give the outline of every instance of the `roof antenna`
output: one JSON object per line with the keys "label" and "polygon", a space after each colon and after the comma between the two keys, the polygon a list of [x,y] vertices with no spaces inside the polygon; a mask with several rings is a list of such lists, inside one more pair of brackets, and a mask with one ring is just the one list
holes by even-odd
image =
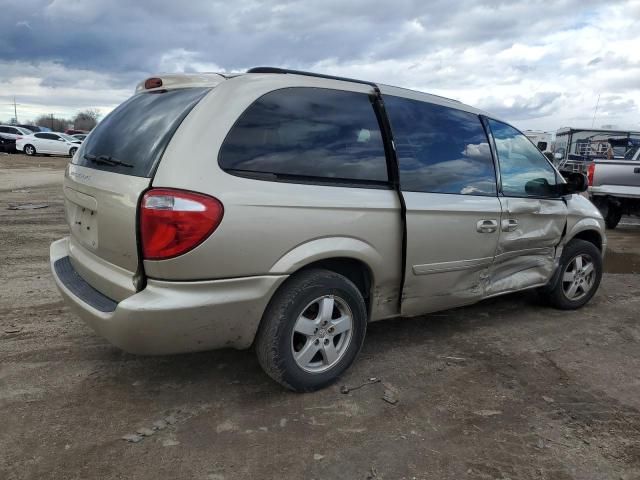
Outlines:
{"label": "roof antenna", "polygon": [[595,120],[598,108],[600,98],[600,94],[599,93],[598,97],[594,112],[593,118],[592,121],[592,129],[594,126]]}

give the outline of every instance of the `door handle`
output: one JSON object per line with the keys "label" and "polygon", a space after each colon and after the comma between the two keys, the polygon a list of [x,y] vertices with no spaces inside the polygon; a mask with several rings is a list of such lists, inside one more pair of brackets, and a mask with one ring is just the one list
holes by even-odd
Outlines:
{"label": "door handle", "polygon": [[518,226],[518,221],[515,219],[505,219],[500,223],[502,223],[501,228],[503,232],[512,232],[516,230]]}
{"label": "door handle", "polygon": [[634,167],[634,173],[640,173],[640,167],[636,167],[635,169]]}
{"label": "door handle", "polygon": [[482,233],[492,233],[497,230],[498,222],[492,219],[484,219],[477,222],[476,228],[477,232]]}

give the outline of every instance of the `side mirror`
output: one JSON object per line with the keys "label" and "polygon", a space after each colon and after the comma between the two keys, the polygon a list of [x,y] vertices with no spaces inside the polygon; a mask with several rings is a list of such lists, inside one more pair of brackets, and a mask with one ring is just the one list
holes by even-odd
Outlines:
{"label": "side mirror", "polygon": [[546,178],[538,178],[526,182],[525,187],[525,191],[528,195],[542,197],[554,196],[555,185],[550,185]]}
{"label": "side mirror", "polygon": [[567,183],[563,184],[559,184],[561,196],[562,195],[585,192],[589,186],[587,177],[585,174],[577,172],[561,172]]}

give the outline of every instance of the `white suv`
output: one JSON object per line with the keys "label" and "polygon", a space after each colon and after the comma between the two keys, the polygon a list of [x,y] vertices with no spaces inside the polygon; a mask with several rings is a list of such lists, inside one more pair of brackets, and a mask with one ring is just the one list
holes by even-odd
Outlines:
{"label": "white suv", "polygon": [[0,125],[0,137],[10,139],[17,140],[24,136],[30,135],[32,132],[24,128],[16,126],[8,125]]}

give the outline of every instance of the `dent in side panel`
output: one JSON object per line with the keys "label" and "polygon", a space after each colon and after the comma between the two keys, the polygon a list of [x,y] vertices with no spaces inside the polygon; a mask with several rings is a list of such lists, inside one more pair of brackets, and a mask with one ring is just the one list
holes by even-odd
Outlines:
{"label": "dent in side panel", "polygon": [[551,278],[556,266],[556,248],[561,241],[566,222],[566,205],[562,200],[556,199],[551,200],[530,198],[500,198],[503,208],[500,237],[492,269],[490,285],[486,292],[487,297],[544,284]]}
{"label": "dent in side panel", "polygon": [[477,267],[456,271],[441,272],[436,274],[424,275],[420,282],[406,282],[402,297],[402,304],[403,314],[410,316],[419,315],[475,303],[483,296],[488,286],[489,274],[489,267]]}

